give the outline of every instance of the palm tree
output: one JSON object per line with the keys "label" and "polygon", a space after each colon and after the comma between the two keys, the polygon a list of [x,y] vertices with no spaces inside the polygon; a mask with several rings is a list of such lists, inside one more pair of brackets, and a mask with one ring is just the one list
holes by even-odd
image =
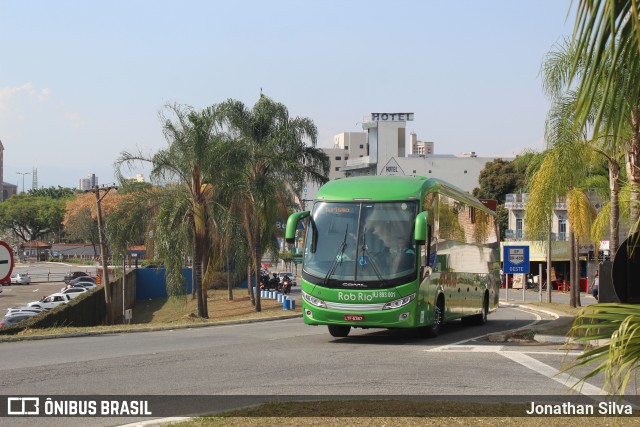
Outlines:
{"label": "palm tree", "polygon": [[[219,105],[222,120],[237,144],[244,146],[246,155],[242,163],[243,185],[238,187],[237,196],[243,200],[244,224],[252,258],[254,276],[258,279],[265,235],[273,236],[273,225],[277,217],[278,207],[278,192],[289,191],[284,183],[291,182],[300,182],[301,178],[321,183],[326,181],[330,165],[328,157],[320,150],[316,148],[317,138],[316,126],[310,119],[297,117],[291,118],[285,105],[274,101],[262,94],[252,109],[248,109],[241,101],[229,99]],[[261,311],[259,292],[256,296],[256,311]]]}
{"label": "palm tree", "polygon": [[169,146],[150,156],[123,152],[116,163],[119,175],[122,166],[132,166],[138,162],[151,163],[151,180],[164,185],[161,190],[144,191],[140,193],[150,206],[149,212],[154,211],[155,245],[160,255],[164,258],[167,270],[167,285],[170,296],[184,294],[183,272],[184,260],[189,256],[193,256],[193,288],[197,299],[198,316],[208,318],[207,289],[202,280],[207,268],[217,226],[211,213],[214,202],[213,195],[214,184],[225,180],[225,175],[236,160],[233,156],[238,152],[218,126],[215,105],[198,112],[190,107],[173,104],[166,107],[169,116],[161,113],[163,132]]}
{"label": "palm tree", "polygon": [[[598,112],[594,126],[596,133],[609,134],[627,141],[625,146],[626,166],[630,187],[630,219],[637,229],[640,212],[640,167],[640,40],[640,24],[637,0],[579,0],[574,38],[578,53],[570,74],[579,81],[576,90],[578,123],[585,123],[584,117],[588,116],[595,104]],[[640,314],[636,305],[618,304],[598,304],[584,307],[576,319],[571,333],[577,336],[579,341],[588,342],[601,338],[607,340],[605,344],[596,345],[568,364],[566,370],[580,372],[582,382],[599,374],[605,374],[605,387],[610,394],[624,394],[629,381],[636,376],[639,365],[640,343],[637,338],[637,331],[640,324]],[[603,86],[602,97],[599,101],[592,96],[598,86]],[[606,65],[608,61],[621,68],[624,72],[614,72]],[[583,65],[587,72],[578,73],[578,58],[584,61]],[[625,126],[629,130],[625,139]]]}
{"label": "palm tree", "polygon": [[[637,0],[579,0],[577,8],[577,16],[574,32],[574,43],[577,53],[568,75],[579,82],[576,90],[578,122],[584,124],[595,108],[597,112],[594,128],[597,133],[609,135],[624,142],[626,156],[626,169],[631,188],[630,197],[630,221],[636,228],[639,224],[640,218],[640,20]],[[601,92],[601,98],[592,97],[595,92]]]}
{"label": "palm tree", "polygon": [[[551,121],[555,120],[561,121],[553,126],[557,129],[562,129],[562,121],[569,120],[577,130],[584,129],[586,133],[593,128],[598,112],[595,108],[598,104],[592,104],[592,110],[589,114],[577,115],[578,105],[577,94],[569,88],[571,82],[569,72],[578,59],[574,73],[582,76],[585,72],[584,63],[578,56],[578,51],[570,41],[565,39],[562,43],[557,45],[555,49],[548,54],[543,66],[544,83],[543,85],[545,92],[555,105],[549,115]],[[620,166],[623,155],[623,148],[617,139],[605,133],[601,135],[595,133],[588,142],[592,149],[607,161],[609,178],[609,202],[608,207],[610,251],[611,257],[615,255],[619,243],[619,196],[621,184]],[[604,89],[601,84],[595,88],[592,98],[596,100],[601,99]],[[615,72],[616,68],[607,61],[607,68]],[[609,121],[608,116],[606,112],[601,120]],[[584,119],[585,123],[578,123],[579,118]],[[600,235],[602,229],[598,228],[598,232]]]}

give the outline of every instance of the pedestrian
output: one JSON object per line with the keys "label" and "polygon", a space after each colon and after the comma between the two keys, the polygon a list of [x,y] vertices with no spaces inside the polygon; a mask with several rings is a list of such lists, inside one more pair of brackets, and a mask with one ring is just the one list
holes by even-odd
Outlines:
{"label": "pedestrian", "polygon": [[597,270],[595,273],[594,282],[591,291],[592,294],[595,299],[598,300],[599,288],[599,274]]}

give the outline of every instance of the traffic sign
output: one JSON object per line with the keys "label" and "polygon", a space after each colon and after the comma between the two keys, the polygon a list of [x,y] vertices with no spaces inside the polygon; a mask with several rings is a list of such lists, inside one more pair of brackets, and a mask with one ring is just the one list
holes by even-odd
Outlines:
{"label": "traffic sign", "polygon": [[529,273],[530,266],[529,257],[529,246],[504,246],[503,261],[504,259],[504,274],[525,274]]}
{"label": "traffic sign", "polygon": [[0,241],[0,283],[7,283],[10,279],[11,275],[14,265],[14,261],[13,252],[10,246],[4,241]]}

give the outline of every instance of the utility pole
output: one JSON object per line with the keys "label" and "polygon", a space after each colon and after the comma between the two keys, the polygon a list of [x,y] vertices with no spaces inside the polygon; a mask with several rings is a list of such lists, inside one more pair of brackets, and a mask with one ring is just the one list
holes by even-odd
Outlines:
{"label": "utility pole", "polygon": [[19,175],[22,175],[22,193],[25,193],[25,188],[24,179],[25,175],[31,175],[31,173],[29,172],[15,172]]}
{"label": "utility pole", "polygon": [[99,232],[99,241],[103,271],[102,278],[105,294],[105,300],[107,312],[107,325],[113,325],[111,295],[110,291],[107,260],[106,239],[104,233],[104,229],[101,208],[101,202],[110,190],[119,188],[114,185],[105,185],[101,186],[95,186],[86,191],[95,193],[97,209],[97,217]]}

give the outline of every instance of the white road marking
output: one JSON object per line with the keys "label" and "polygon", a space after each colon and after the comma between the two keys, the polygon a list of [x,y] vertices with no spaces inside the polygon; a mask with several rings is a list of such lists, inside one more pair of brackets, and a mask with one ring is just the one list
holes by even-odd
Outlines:
{"label": "white road marking", "polygon": [[[565,386],[570,388],[574,385],[578,383],[579,379],[568,374],[562,373],[558,370],[533,358],[526,354],[520,352],[506,351],[499,351],[498,353],[505,357],[518,363],[527,368],[532,370],[560,383]],[[595,396],[603,396],[608,394],[600,388],[584,382],[574,390],[584,395]]]}
{"label": "white road marking", "polygon": [[[429,352],[444,351],[448,350],[450,347],[459,346],[467,342],[480,340],[490,335],[501,334],[505,334],[519,330],[528,327],[532,326],[538,323],[542,320],[542,317],[535,313],[517,308],[512,309],[524,312],[529,314],[533,314],[536,318],[535,320],[528,324],[524,326],[504,331],[487,333],[482,335],[470,338],[449,344],[444,346],[431,349],[425,351]],[[475,347],[486,347],[484,346],[472,346]]]}

